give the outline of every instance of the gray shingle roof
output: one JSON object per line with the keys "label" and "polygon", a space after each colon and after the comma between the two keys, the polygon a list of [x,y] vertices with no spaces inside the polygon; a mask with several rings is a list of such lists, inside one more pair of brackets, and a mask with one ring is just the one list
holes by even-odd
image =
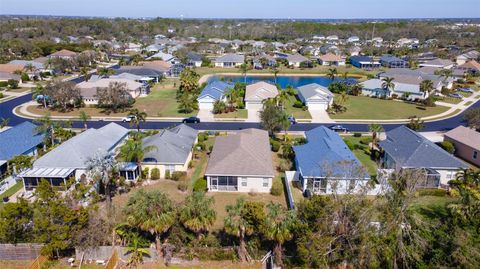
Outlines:
{"label": "gray shingle roof", "polygon": [[143,147],[152,146],[157,148],[145,154],[144,159],[145,163],[177,164],[184,164],[188,157],[196,140],[198,132],[194,129],[183,124],[170,129],[166,129],[155,135],[143,139]]}
{"label": "gray shingle roof", "polygon": [[467,168],[467,165],[421,135],[405,126],[401,126],[387,132],[387,139],[380,142],[380,147],[393,158],[398,167],[411,168]]}
{"label": "gray shingle roof", "polygon": [[269,140],[268,132],[257,129],[245,129],[234,135],[222,136],[217,136],[206,170],[206,175],[220,175],[243,176],[249,176],[272,177],[274,176],[272,157]]}
{"label": "gray shingle roof", "polygon": [[313,97],[318,96],[326,100],[328,100],[334,96],[328,89],[328,88],[315,83],[311,83],[297,88],[299,93],[303,96],[306,101],[307,99],[307,101]]}
{"label": "gray shingle roof", "polygon": [[219,57],[215,59],[215,62],[229,62],[240,63],[244,63],[245,59],[245,57],[244,55],[234,54],[226,54],[226,55]]}
{"label": "gray shingle roof", "polygon": [[89,129],[78,135],[77,135],[66,141],[33,163],[34,168],[40,167],[63,168],[86,168],[85,162],[92,157],[98,152],[107,152],[113,150],[128,134],[129,130],[115,123],[111,123],[99,129]]}

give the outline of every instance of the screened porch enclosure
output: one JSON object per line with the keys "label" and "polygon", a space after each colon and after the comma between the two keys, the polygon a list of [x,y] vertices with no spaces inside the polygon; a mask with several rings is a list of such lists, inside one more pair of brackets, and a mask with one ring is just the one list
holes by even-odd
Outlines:
{"label": "screened porch enclosure", "polygon": [[209,176],[210,184],[210,190],[223,191],[237,191],[238,189],[238,177],[234,176],[211,176],[210,178]]}

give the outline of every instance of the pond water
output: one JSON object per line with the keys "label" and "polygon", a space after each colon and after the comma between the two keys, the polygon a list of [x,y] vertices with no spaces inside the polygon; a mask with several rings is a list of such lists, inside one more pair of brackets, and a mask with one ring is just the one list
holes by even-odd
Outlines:
{"label": "pond water", "polygon": [[[280,85],[283,89],[290,85],[295,88],[301,86],[309,84],[314,83],[327,87],[332,83],[331,79],[325,76],[296,76],[281,75],[277,76],[276,83]],[[209,77],[207,81],[209,83],[215,81],[221,80],[234,82],[245,82],[245,76],[218,75]],[[266,81],[275,84],[275,76],[263,76],[247,75],[246,79],[246,83],[249,84],[254,83],[260,81]],[[348,83],[353,83],[357,81],[352,78],[348,78]],[[335,81],[344,81],[344,79],[340,78],[336,78]]]}

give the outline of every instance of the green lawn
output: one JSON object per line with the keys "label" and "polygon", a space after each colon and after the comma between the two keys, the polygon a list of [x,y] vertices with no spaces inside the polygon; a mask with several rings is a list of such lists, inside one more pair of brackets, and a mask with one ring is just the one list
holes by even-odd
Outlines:
{"label": "green lawn", "polygon": [[446,208],[447,205],[459,199],[453,197],[447,196],[420,196],[414,199],[414,204],[409,208],[419,213],[425,217],[429,219],[433,219],[445,217],[447,213]]}
{"label": "green lawn", "polygon": [[5,197],[9,197],[13,195],[21,189],[22,189],[24,185],[23,186],[23,181],[20,181],[18,182],[10,188],[4,192],[5,193],[0,194],[0,199],[3,199]]}
{"label": "green lawn", "polygon": [[463,105],[467,106],[472,104],[474,102],[472,101],[468,101]]}
{"label": "green lawn", "polygon": [[[354,154],[362,164],[367,170],[370,175],[376,175],[378,166],[376,162],[371,159],[369,155],[364,152],[364,150],[358,149],[351,150]],[[343,139],[345,141],[349,141],[353,144],[355,145],[356,144],[361,145],[364,147],[368,147],[368,145],[364,145],[360,144],[360,140],[366,138],[370,138],[371,140],[371,136],[353,137],[355,136],[344,136]]]}
{"label": "green lawn", "polygon": [[444,106],[428,107],[425,108],[419,105],[400,101],[390,100],[386,100],[364,96],[350,96],[346,103],[347,111],[343,113],[330,115],[332,119],[375,119],[379,120],[400,119],[405,119],[412,116],[423,117],[432,116],[446,111],[450,108]]}
{"label": "green lawn", "polygon": [[450,97],[442,97],[438,99],[438,101],[452,104],[457,104],[461,102],[462,100],[462,99]]}
{"label": "green lawn", "polygon": [[236,111],[232,112],[218,114],[214,114],[214,118],[225,119],[234,119],[232,118],[247,119],[248,117],[248,111],[245,109],[237,109]]}
{"label": "green lawn", "polygon": [[176,89],[171,89],[163,88],[162,85],[157,85],[152,88],[151,93],[147,96],[138,98],[133,106],[137,108],[141,111],[145,111],[149,116],[156,117],[187,117],[195,115],[199,112],[198,111],[194,111],[188,114],[180,113],[178,111],[178,104],[176,100]]}
{"label": "green lawn", "polygon": [[310,112],[307,110],[302,109],[304,108],[299,108],[293,107],[294,104],[297,99],[295,96],[289,96],[289,100],[286,101],[286,111],[288,115],[293,115],[297,120],[302,119],[310,119],[312,118]]}

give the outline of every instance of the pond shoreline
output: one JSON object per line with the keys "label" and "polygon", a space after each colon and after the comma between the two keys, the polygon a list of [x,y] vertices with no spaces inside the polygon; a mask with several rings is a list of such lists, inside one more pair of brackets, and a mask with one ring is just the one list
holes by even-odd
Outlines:
{"label": "pond shoreline", "polygon": [[[207,74],[202,76],[199,80],[199,84],[201,84],[207,82],[211,77],[220,76],[228,76],[243,77],[244,75],[240,73],[213,73],[211,74]],[[323,73],[316,74],[298,73],[280,73],[276,75],[278,76],[276,77],[327,77],[327,74]],[[248,77],[274,77],[274,75],[269,73],[251,73],[246,75]],[[353,75],[348,75],[348,78],[360,79],[364,76],[359,75],[351,74]]]}

